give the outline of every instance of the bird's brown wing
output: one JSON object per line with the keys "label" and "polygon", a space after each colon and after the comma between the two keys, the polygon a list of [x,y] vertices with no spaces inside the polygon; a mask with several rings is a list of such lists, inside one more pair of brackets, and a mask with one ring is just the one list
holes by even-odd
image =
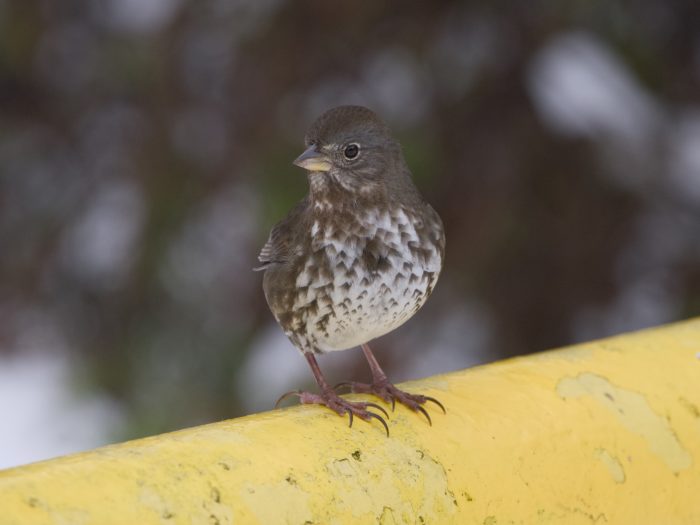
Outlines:
{"label": "bird's brown wing", "polygon": [[262,264],[258,267],[254,268],[254,271],[258,271],[265,270],[274,265],[286,263],[291,258],[294,247],[294,226],[302,222],[306,211],[308,208],[308,197],[298,203],[283,220],[276,224],[271,231],[267,241],[261,250],[258,259]]}

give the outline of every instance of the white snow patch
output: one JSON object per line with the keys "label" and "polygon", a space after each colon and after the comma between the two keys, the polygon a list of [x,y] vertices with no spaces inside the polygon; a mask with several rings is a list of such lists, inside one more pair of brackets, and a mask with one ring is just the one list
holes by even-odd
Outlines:
{"label": "white snow patch", "polygon": [[599,40],[590,34],[576,32],[556,38],[537,54],[531,65],[528,78],[529,88],[535,107],[546,124],[562,134],[589,137],[610,136],[631,144],[644,145],[659,122],[661,113],[654,100],[645,91],[622,62]]}
{"label": "white snow patch", "polygon": [[66,357],[44,353],[29,353],[0,358],[0,412],[3,420],[0,435],[0,468],[6,468],[100,446],[109,443],[123,417],[117,406],[110,400],[102,396],[92,397],[79,396],[71,389],[71,364]]}

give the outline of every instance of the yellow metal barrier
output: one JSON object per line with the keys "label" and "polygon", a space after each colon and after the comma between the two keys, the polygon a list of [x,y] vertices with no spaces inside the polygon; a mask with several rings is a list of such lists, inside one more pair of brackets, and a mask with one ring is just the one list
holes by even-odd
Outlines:
{"label": "yellow metal barrier", "polygon": [[618,524],[700,524],[700,319],[425,379],[405,387],[437,397],[447,406],[447,416],[433,410],[433,424],[399,406],[390,419],[391,438],[379,425],[356,421],[353,428],[326,408],[303,406],[265,413],[130,442],[0,472],[0,524],[223,524],[446,523],[492,525],[513,523]]}

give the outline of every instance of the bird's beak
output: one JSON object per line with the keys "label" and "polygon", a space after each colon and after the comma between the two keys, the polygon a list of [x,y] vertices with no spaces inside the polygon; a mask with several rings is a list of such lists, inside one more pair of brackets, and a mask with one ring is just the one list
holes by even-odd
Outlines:
{"label": "bird's beak", "polygon": [[293,162],[294,165],[301,167],[309,171],[322,172],[326,172],[330,170],[331,164],[328,158],[317,150],[315,145],[311,145],[297,158]]}

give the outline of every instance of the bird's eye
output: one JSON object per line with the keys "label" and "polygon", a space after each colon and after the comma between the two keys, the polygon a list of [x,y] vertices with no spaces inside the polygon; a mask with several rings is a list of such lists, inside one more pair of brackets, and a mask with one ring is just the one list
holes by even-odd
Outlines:
{"label": "bird's eye", "polygon": [[358,156],[359,152],[359,145],[356,143],[352,143],[345,146],[343,153],[346,159],[352,160],[356,158]]}

